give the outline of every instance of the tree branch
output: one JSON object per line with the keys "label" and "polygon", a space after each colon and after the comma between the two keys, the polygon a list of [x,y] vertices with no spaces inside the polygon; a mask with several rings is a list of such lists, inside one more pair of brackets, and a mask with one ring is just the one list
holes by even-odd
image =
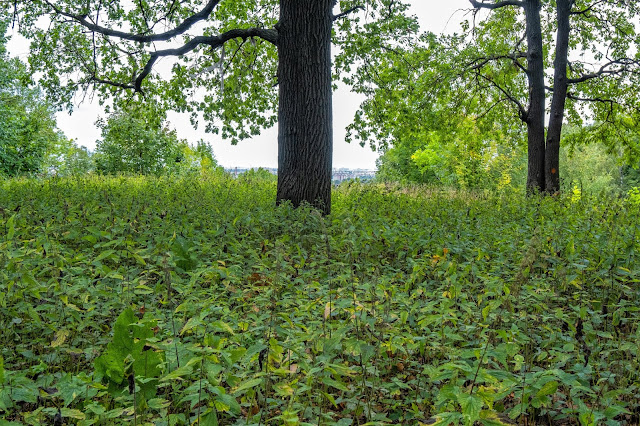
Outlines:
{"label": "tree branch", "polygon": [[526,122],[527,111],[520,101],[516,98],[504,88],[498,84],[492,79],[484,75],[477,71],[475,76],[483,79],[491,86],[492,86],[498,90],[505,96],[507,100],[514,104],[518,110],[519,116],[521,120]]}
{"label": "tree branch", "polygon": [[597,1],[586,8],[582,10],[578,11],[571,11],[570,14],[573,15],[585,15],[590,12],[598,5],[607,1],[605,0],[599,0]]}
{"label": "tree branch", "polygon": [[488,3],[484,1],[473,0],[469,0],[472,6],[476,9],[482,9],[480,8],[489,9],[497,9],[508,6],[513,6],[524,7],[524,2],[517,0],[505,0],[492,3]]}
{"label": "tree branch", "polygon": [[619,103],[611,99],[601,98],[589,98],[579,97],[571,93],[567,93],[567,98],[574,101],[589,102],[601,103],[607,105],[608,105],[608,109],[607,114],[605,118],[605,122],[609,122],[614,113],[614,106]]}
{"label": "tree branch", "polygon": [[57,14],[71,19],[91,31],[110,37],[116,37],[121,39],[144,43],[159,41],[166,41],[185,32],[189,29],[196,23],[209,17],[215,7],[219,4],[221,0],[209,0],[203,9],[199,12],[187,18],[175,28],[164,33],[147,35],[130,33],[112,29],[90,22],[85,15],[80,15],[66,12],[58,7],[49,0],[44,0],[47,5]]}
{"label": "tree branch", "polygon": [[241,38],[245,40],[252,37],[259,37],[277,46],[278,38],[278,34],[277,30],[273,29],[249,28],[251,29],[233,29],[217,36],[199,36],[192,39],[181,47],[177,48],[160,50],[153,52],[142,71],[135,80],[133,89],[138,92],[142,92],[141,86],[143,81],[150,73],[157,60],[162,57],[183,55],[190,52],[200,45],[207,45],[214,49],[219,47],[229,40],[237,38]]}
{"label": "tree branch", "polygon": [[612,104],[617,104],[617,102],[611,99],[601,98],[589,98],[581,97],[571,94],[573,93],[568,93],[567,96],[570,99],[575,101],[590,102],[594,102],[607,104],[614,105]]}
{"label": "tree branch", "polygon": [[100,78],[95,75],[91,75],[89,79],[90,82],[93,82],[101,84],[108,85],[123,89],[129,89],[136,90],[136,89],[135,85],[123,83],[116,82]]}
{"label": "tree branch", "polygon": [[[640,65],[640,61],[627,58],[623,58],[611,61],[601,66],[599,70],[595,72],[583,75],[579,77],[567,80],[569,84],[575,84],[587,81],[593,79],[598,78],[604,75],[618,75],[630,71],[629,68],[633,66],[637,66]],[[608,68],[614,65],[620,65],[620,68],[612,69]]]}
{"label": "tree branch", "polygon": [[485,116],[489,114],[493,109],[504,102],[510,102],[510,99],[506,98],[501,98],[492,105],[487,109],[476,117],[475,118],[476,122],[481,119]]}
{"label": "tree branch", "polygon": [[344,17],[356,11],[357,10],[363,10],[364,12],[365,8],[363,6],[359,5],[358,5],[336,15],[333,15],[333,21],[335,21]]}
{"label": "tree branch", "polygon": [[493,55],[493,56],[477,58],[470,62],[465,65],[466,70],[476,70],[481,68],[489,63],[489,62],[506,59],[507,60],[511,60],[515,66],[526,72],[528,70],[517,60],[519,59],[527,57],[526,53],[520,52],[513,52],[512,54],[504,55]]}

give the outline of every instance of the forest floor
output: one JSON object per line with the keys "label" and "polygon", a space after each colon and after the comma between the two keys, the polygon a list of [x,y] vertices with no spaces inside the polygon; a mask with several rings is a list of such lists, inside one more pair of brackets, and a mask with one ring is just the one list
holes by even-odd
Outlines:
{"label": "forest floor", "polygon": [[341,185],[333,193],[333,213],[326,218],[309,208],[274,207],[275,183],[217,175],[185,178],[100,177],[0,181],[0,419],[0,425],[27,424],[285,425],[442,424],[512,424],[637,425],[640,420],[640,208],[626,200],[581,196],[548,198],[415,188],[396,189],[374,184]]}

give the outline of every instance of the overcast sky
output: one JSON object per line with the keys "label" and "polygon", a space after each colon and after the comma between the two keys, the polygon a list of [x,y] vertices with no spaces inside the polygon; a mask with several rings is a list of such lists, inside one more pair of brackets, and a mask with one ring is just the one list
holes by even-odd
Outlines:
{"label": "overcast sky", "polygon": [[[225,167],[277,167],[277,128],[267,130],[261,135],[250,140],[246,140],[235,146],[215,135],[207,134],[202,130],[194,131],[190,124],[188,117],[170,113],[169,118],[172,127],[176,128],[180,138],[184,138],[193,143],[202,138],[211,144],[218,162]],[[362,99],[357,95],[349,92],[348,88],[340,88],[334,95],[334,167],[374,169],[377,156],[370,148],[344,142],[345,128],[351,121]],[[455,31],[469,6],[468,0],[411,0],[412,7],[411,12],[417,16],[423,29],[438,33]],[[58,114],[58,127],[69,137],[77,140],[78,145],[83,145],[91,149],[95,148],[95,141],[100,138],[100,131],[93,125],[102,112],[97,103],[91,104],[85,102],[77,106],[71,117],[65,112]],[[25,60],[27,45],[15,39],[9,46],[11,52],[21,57]]]}

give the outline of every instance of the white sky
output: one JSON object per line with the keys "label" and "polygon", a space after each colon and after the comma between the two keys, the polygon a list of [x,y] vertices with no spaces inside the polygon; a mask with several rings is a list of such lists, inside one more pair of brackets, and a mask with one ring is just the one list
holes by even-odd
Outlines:
{"label": "white sky", "polygon": [[[174,113],[170,113],[168,117],[172,127],[176,129],[180,138],[187,139],[191,144],[202,138],[211,144],[218,162],[225,167],[277,167],[277,127],[265,131],[259,136],[252,139],[243,141],[234,146],[217,135],[206,134],[203,130],[194,130],[191,125],[187,116]],[[345,130],[363,98],[351,92],[345,87],[341,87],[334,94],[334,147],[333,162],[334,168],[352,168],[375,169],[375,164],[378,154],[369,148],[344,142]],[[411,12],[417,16],[423,29],[438,33],[455,31],[458,27],[458,23],[464,19],[465,13],[470,7],[468,0],[409,0],[412,5]],[[76,140],[79,145],[83,145],[91,149],[95,148],[95,141],[100,138],[100,133],[94,123],[103,112],[98,104],[85,102],[77,106],[72,115],[62,112],[57,115],[58,127],[69,137]],[[14,37],[8,46],[10,51],[24,59],[27,53],[28,45]]]}

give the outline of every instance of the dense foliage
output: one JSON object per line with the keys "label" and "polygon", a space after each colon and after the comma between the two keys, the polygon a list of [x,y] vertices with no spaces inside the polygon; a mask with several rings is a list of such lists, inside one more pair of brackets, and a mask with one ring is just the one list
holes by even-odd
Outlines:
{"label": "dense foliage", "polygon": [[344,185],[334,191],[334,212],[327,218],[308,208],[273,207],[275,182],[261,181],[258,174],[242,180],[214,174],[197,177],[80,178],[0,182],[0,407],[7,424],[193,424],[341,424],[424,423],[497,425],[517,421],[533,424],[637,424],[640,419],[639,391],[640,291],[638,204],[621,199],[589,199],[576,193],[567,198],[527,198],[379,186]]}
{"label": "dense foliage", "polygon": [[[529,189],[555,193],[561,188],[567,165],[560,161],[560,148],[573,143],[602,143],[630,164],[638,163],[638,68],[637,47],[638,43],[637,2],[617,2],[570,0],[524,0],[518,1],[470,0],[469,6],[476,8],[462,24],[460,33],[451,35],[424,34],[411,40],[395,39],[386,50],[372,56],[366,40],[355,48],[363,57],[348,81],[366,97],[350,128],[350,137],[382,149],[386,153],[381,164],[390,174],[414,181],[442,181],[443,176],[454,185],[464,187],[491,176],[494,186],[499,186],[500,174],[482,173],[492,169],[491,160],[496,158],[499,165],[517,155],[524,155],[528,165],[527,185]],[[479,134],[472,141],[459,135],[472,119]],[[580,131],[571,141],[563,138],[567,122]],[[485,165],[469,180],[464,175],[478,165]],[[438,175],[425,166],[437,164]]]}
{"label": "dense foliage", "polygon": [[55,161],[57,157],[70,143],[56,127],[55,111],[52,105],[45,100],[40,90],[34,86],[31,76],[26,65],[16,58],[9,58],[5,46],[6,41],[5,36],[6,25],[0,15],[0,176],[32,175],[43,172]]}
{"label": "dense foliage", "polygon": [[131,103],[112,113],[106,120],[102,119],[97,123],[102,130],[102,139],[97,142],[96,151],[92,158],[97,172],[107,174],[129,173],[148,174],[177,174],[217,166],[210,145],[200,140],[194,149],[184,140],[179,139],[175,130],[171,130],[166,120],[166,113],[153,102]]}

